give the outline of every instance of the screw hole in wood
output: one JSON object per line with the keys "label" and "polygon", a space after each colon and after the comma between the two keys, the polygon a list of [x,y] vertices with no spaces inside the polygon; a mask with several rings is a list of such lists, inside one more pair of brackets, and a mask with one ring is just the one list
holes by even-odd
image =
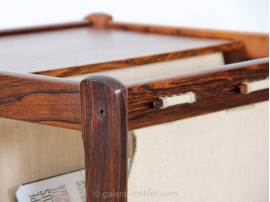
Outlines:
{"label": "screw hole in wood", "polygon": [[104,119],[106,116],[106,107],[104,106],[99,106],[97,110],[98,117],[101,119]]}

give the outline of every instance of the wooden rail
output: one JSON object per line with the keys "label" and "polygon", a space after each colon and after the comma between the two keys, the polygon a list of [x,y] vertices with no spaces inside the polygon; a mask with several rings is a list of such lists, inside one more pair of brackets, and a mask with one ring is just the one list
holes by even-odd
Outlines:
{"label": "wooden rail", "polygon": [[[237,63],[207,70],[190,73],[158,78],[140,82],[131,83],[127,84],[128,92],[128,109],[129,128],[130,130],[194,116],[213,112],[239,106],[258,102],[268,100],[268,90],[263,90],[247,94],[242,94],[237,91],[237,87],[243,82],[264,79],[269,76],[269,62],[267,58]],[[0,116],[3,117],[57,126],[81,130],[80,88],[79,82],[62,79],[36,75],[2,73],[0,75]],[[160,97],[176,95],[188,92],[193,91],[197,97],[197,102],[191,104],[177,105],[173,107],[164,109],[155,108],[151,108],[151,103],[158,100]]]}

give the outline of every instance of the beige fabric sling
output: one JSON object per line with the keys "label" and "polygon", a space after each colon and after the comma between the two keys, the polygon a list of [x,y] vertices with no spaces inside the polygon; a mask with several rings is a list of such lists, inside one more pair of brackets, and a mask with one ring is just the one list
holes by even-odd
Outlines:
{"label": "beige fabric sling", "polygon": [[[265,171],[267,163],[266,156],[266,148],[267,118],[264,110],[268,109],[268,104],[260,104],[238,109],[220,112],[156,126],[133,131],[133,138],[129,135],[129,148],[129,155],[134,157],[129,175],[129,192],[145,190],[177,191],[177,197],[167,198],[153,198],[129,197],[129,201],[207,201],[223,201],[231,197],[232,201],[240,201],[244,199],[255,199],[262,202],[266,198],[265,189],[267,181]],[[81,132],[72,130],[0,118],[0,201],[15,201],[15,192],[20,184],[76,170],[84,167],[84,157]],[[114,76],[125,82],[137,81],[155,77],[199,70],[219,66],[225,64],[221,53],[214,53],[208,55],[200,56],[165,62],[157,63],[129,68],[109,71],[100,73]],[[87,75],[71,77],[80,80]],[[242,197],[245,192],[246,198]]]}
{"label": "beige fabric sling", "polygon": [[[253,201],[268,202],[268,134],[269,130],[268,107],[269,103],[267,101],[260,103],[241,107],[229,110],[217,112],[205,115],[154,126],[140,129],[133,131],[134,136],[136,140],[136,150],[132,161],[131,170],[128,183],[129,198],[129,202],[161,202],[165,201],[176,202],[182,201],[189,202],[199,202],[203,201],[212,202],[244,202]],[[150,193],[155,194],[150,197]]]}

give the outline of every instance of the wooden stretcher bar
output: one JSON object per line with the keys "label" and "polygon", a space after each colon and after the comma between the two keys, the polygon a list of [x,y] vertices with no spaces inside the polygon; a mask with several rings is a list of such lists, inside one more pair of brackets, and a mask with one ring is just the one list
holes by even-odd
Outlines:
{"label": "wooden stretcher bar", "polygon": [[[269,60],[265,58],[245,62],[241,62],[207,70],[161,78],[127,84],[128,91],[129,127],[130,130],[162,123],[217,111],[252,103],[268,100],[268,90],[263,90],[247,94],[243,94],[237,89],[243,82],[260,80],[268,77]],[[0,100],[0,116],[3,117],[57,126],[81,130],[80,89],[78,81],[34,75],[7,73],[2,72],[0,75],[1,80],[0,87],[1,91]],[[177,95],[184,93],[190,91],[194,92],[198,98],[195,103],[176,106],[166,109],[151,108],[151,104],[159,99],[159,97]]]}
{"label": "wooden stretcher bar", "polygon": [[[175,28],[144,25],[137,25],[113,22],[111,17],[107,15],[96,14],[88,16],[83,22],[60,25],[4,31],[0,32],[0,40],[7,40],[28,35],[40,33],[44,34],[48,32],[72,30],[91,27],[97,30],[117,30],[133,32],[182,36],[228,40],[218,42],[218,44],[192,48],[188,47],[182,50],[144,56],[136,55],[130,58],[111,61],[106,61],[76,66],[60,67],[53,69],[46,69],[38,67],[34,74],[27,74],[27,67],[20,73],[12,73],[5,71],[0,72],[0,117],[81,130],[85,149],[87,201],[103,201],[103,198],[97,198],[92,195],[94,190],[105,191],[117,191],[123,193],[127,192],[127,129],[131,130],[227,109],[240,106],[268,100],[269,96],[268,88],[246,94],[241,91],[241,87],[244,83],[263,80],[269,77],[269,58],[263,58],[268,56],[268,36],[261,34],[252,34],[181,28]],[[61,78],[53,78],[48,76],[61,77],[129,67],[132,66],[170,60],[205,54],[222,51],[225,58],[226,65],[205,70],[158,78],[124,84],[116,79],[106,76],[95,75],[85,78],[82,82]],[[196,98],[195,102],[176,105],[165,108],[155,107],[155,103],[162,97],[168,97],[187,93],[192,92]],[[107,198],[106,201],[127,201],[127,196],[116,198]]]}

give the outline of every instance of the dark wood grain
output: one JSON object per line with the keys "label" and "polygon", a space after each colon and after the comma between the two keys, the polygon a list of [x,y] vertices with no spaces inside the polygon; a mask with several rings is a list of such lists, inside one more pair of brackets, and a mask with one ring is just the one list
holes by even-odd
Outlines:
{"label": "dark wood grain", "polygon": [[[114,202],[127,202],[127,129],[131,130],[191,117],[267,100],[269,99],[269,90],[263,90],[245,94],[239,92],[239,87],[243,82],[260,80],[269,76],[269,59],[256,60],[228,65],[218,68],[133,83],[126,86],[113,78],[101,76],[91,76],[80,83],[62,79],[56,79],[35,75],[13,74],[0,72],[0,117],[15,119],[81,130],[85,149],[86,186],[87,202],[101,201]],[[235,62],[254,58],[267,57],[269,53],[269,38],[267,34],[242,33],[222,31],[129,24],[113,22],[111,16],[99,14],[86,16],[86,21],[75,23],[4,31],[0,31],[0,70],[40,74],[61,77],[108,70],[177,59],[217,52],[223,52],[226,63]],[[154,108],[150,105],[161,97],[183,94],[191,91],[196,94],[196,103],[178,105],[164,109]]]}
{"label": "dark wood grain", "polygon": [[[176,27],[161,26],[136,24],[124,23],[109,21],[105,27],[107,28],[123,30],[128,31],[132,31],[144,33],[156,34],[160,34],[180,36],[198,37],[203,38],[222,39],[226,39],[239,41],[243,42],[244,46],[243,51],[244,58],[245,60],[249,59],[253,59],[265,57],[268,57],[269,53],[269,34],[241,32],[229,31],[215,30],[203,29]],[[243,58],[238,58],[241,59]]]}
{"label": "dark wood grain", "polygon": [[230,43],[220,45],[216,45],[207,47],[191,49],[167,53],[163,54],[153,55],[135,58],[118,60],[117,61],[113,61],[88,65],[79,66],[66,68],[57,69],[46,71],[34,72],[34,74],[45,75],[51,76],[64,77],[73,75],[77,75],[90,73],[94,73],[102,71],[125,68],[135,66],[160,62],[189,57],[209,54],[217,52],[222,52],[227,53],[234,50],[239,50],[243,48],[242,42],[235,41]]}
{"label": "dark wood grain", "polygon": [[[190,117],[258,102],[268,100],[268,91],[264,90],[247,94],[242,94],[237,92],[237,88],[242,82],[259,80],[266,78],[269,74],[269,67],[268,58],[264,59],[260,59],[228,65],[217,68],[186,74],[182,74],[171,77],[165,77],[147,81],[128,84],[129,129],[133,129],[150,126],[156,124]],[[80,88],[78,82],[71,82],[64,79],[59,79],[35,75],[12,74],[0,73],[0,116],[3,117],[28,121],[76,129],[80,129],[80,119],[81,115],[80,106]],[[166,109],[154,109],[150,107],[150,103],[157,101],[160,97],[181,94],[189,91],[193,91],[198,95],[198,100],[195,104],[177,106]]]}
{"label": "dark wood grain", "polygon": [[47,32],[33,33],[0,37],[0,71],[4,71],[41,74],[44,75],[62,77],[81,74],[129,67],[139,65],[165,61],[218,52],[225,52],[242,49],[244,45],[240,42],[225,40],[201,39],[197,38],[178,36],[170,36],[155,34],[150,34],[131,32],[127,32],[119,30],[105,29],[97,29],[92,26],[80,27],[72,29],[63,29]]}
{"label": "dark wood grain", "polygon": [[[268,57],[269,53],[269,38],[268,34],[223,31],[200,29],[133,24],[116,22],[112,21],[112,17],[105,14],[93,14],[86,17],[84,21],[71,23],[19,29],[11,30],[4,30],[0,31],[0,41],[1,47],[4,52],[0,52],[1,61],[0,66],[2,71],[11,71],[29,73],[29,72],[52,76],[61,77],[128,67],[136,65],[165,61],[186,57],[220,51],[224,53],[226,63],[237,62],[255,58]],[[179,45],[179,49],[172,49],[167,40],[163,41],[161,35],[165,35],[171,39],[175,36],[174,40],[180,37],[193,37],[197,40],[208,40],[212,39],[212,43],[203,46],[199,41],[198,47],[187,47]],[[100,43],[96,35],[97,31],[102,37],[106,39],[106,34],[112,37],[111,43],[117,45],[118,49],[113,49],[109,41]],[[155,45],[162,44],[165,49],[159,50]],[[116,53],[117,57],[105,54],[107,50],[111,53]],[[122,33],[118,37],[112,36],[111,32]],[[126,55],[127,51],[134,50],[134,54]],[[145,51],[148,45],[153,52]],[[145,41],[140,39],[146,37],[151,39]],[[155,36],[159,36],[157,40],[151,41]],[[54,42],[54,48],[47,45]],[[140,34],[135,37],[133,32],[137,32]],[[94,38],[97,43],[88,40]],[[230,40],[224,43],[218,40]],[[63,39],[57,38],[60,33]],[[27,40],[28,34],[32,40]],[[186,44],[192,44],[187,39]],[[100,55],[104,56],[105,60],[99,57]],[[103,47],[104,44],[108,44],[108,47]],[[191,49],[197,49],[193,53]],[[129,31],[124,34],[122,31]],[[222,45],[223,43],[223,47],[216,47]],[[121,30],[121,32],[116,31]]]}
{"label": "dark wood grain", "polygon": [[102,76],[93,76],[88,78],[87,78],[81,82],[82,133],[85,151],[86,186],[86,190],[87,202],[98,202],[102,201],[111,202],[123,202],[127,201],[126,193],[127,189],[127,127],[128,125],[127,90],[124,84],[114,78]]}
{"label": "dark wood grain", "polygon": [[242,42],[242,47],[241,49],[237,49],[230,51],[223,52],[223,56],[225,64],[229,64],[238,62],[247,60],[247,58],[244,48],[245,45]]}
{"label": "dark wood grain", "polygon": [[12,29],[0,30],[0,37],[7,36],[20,35],[24,34],[28,34],[35,33],[52,31],[69,29],[73,28],[77,28],[84,27],[92,26],[93,24],[92,22],[88,20],[83,20],[85,21],[72,22],[59,24],[38,26],[32,27],[18,28]]}
{"label": "dark wood grain", "polygon": [[67,128],[80,129],[81,118],[80,111],[80,91],[78,82],[56,78],[34,75],[20,74],[0,72],[0,116],[12,119],[22,120],[32,122],[63,127]]}
{"label": "dark wood grain", "polygon": [[[208,70],[191,73],[183,74],[142,82],[138,82],[128,85],[129,122],[129,130],[158,124],[191,117],[226,109],[254,103],[270,99],[268,90],[263,90],[244,95],[238,91],[238,86],[247,81],[254,81],[264,79],[269,76],[269,62],[268,58],[255,60],[228,65],[223,66],[219,68],[213,68]],[[190,91],[194,92],[197,98],[197,102],[190,104],[177,105],[166,109],[151,108],[150,104],[155,101],[159,100],[159,97],[169,96],[183,94]]]}
{"label": "dark wood grain", "polygon": [[107,22],[112,20],[112,16],[106,14],[98,13],[94,13],[85,17],[85,20],[81,21],[64,23],[55,24],[38,26],[29,27],[17,28],[0,30],[0,36],[9,36],[14,35],[29,34],[34,33],[51,31],[62,30],[73,28],[77,28],[84,27],[94,26],[98,28],[104,28],[107,23]]}

